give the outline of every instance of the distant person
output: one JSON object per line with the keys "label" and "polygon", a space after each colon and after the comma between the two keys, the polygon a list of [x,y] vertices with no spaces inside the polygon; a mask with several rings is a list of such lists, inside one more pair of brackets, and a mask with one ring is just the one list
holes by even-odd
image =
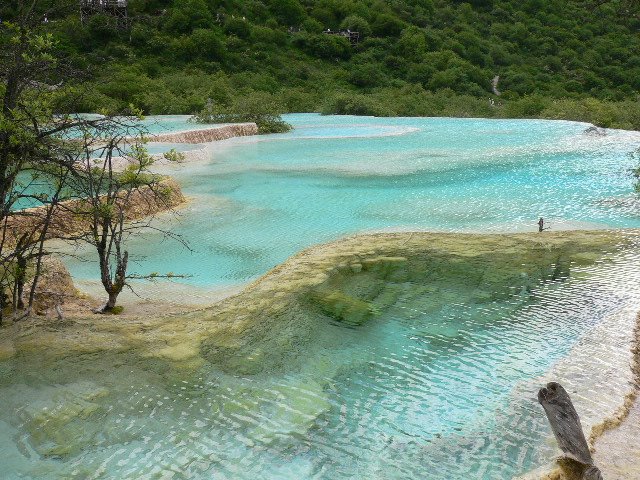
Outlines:
{"label": "distant person", "polygon": [[544,221],[542,217],[541,216],[538,222],[539,230],[539,232],[542,232],[544,229]]}

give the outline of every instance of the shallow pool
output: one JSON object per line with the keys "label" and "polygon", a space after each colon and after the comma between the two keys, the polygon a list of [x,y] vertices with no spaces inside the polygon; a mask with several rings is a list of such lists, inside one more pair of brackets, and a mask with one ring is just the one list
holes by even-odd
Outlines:
{"label": "shallow pool", "polygon": [[[585,124],[559,121],[414,118],[325,117],[307,114],[286,116],[296,129],[289,134],[235,139],[216,143],[210,161],[172,167],[166,172],[178,179],[192,203],[174,219],[164,215],[159,224],[168,226],[188,240],[193,251],[189,252],[176,242],[163,241],[160,235],[151,234],[130,244],[130,253],[140,261],[131,267],[138,272],[171,272],[192,275],[186,283],[206,287],[240,284],[258,276],[305,247],[357,232],[388,230],[416,230],[499,232],[537,229],[536,221],[542,215],[550,229],[640,227],[640,210],[633,194],[633,179],[628,170],[638,162],[630,154],[640,146],[640,133],[613,130],[605,137],[584,136]],[[68,265],[77,279],[97,279],[95,262],[68,261]],[[92,259],[92,251],[80,256]],[[175,126],[171,116],[167,126]]]}
{"label": "shallow pool", "polygon": [[[2,478],[153,479],[157,478],[226,479],[327,479],[364,478],[505,479],[550,462],[556,453],[544,414],[535,399],[537,388],[550,378],[561,382],[572,392],[586,429],[615,410],[629,389],[630,342],[639,300],[640,258],[634,235],[618,245],[614,242],[597,254],[592,244],[568,241],[563,250],[533,252],[487,239],[489,250],[483,250],[483,240],[474,240],[463,260],[440,242],[411,273],[381,271],[385,289],[373,300],[381,311],[361,326],[349,326],[301,300],[291,305],[295,314],[272,312],[263,298],[253,327],[243,328],[232,343],[221,342],[216,334],[206,335],[201,345],[189,333],[223,321],[216,314],[205,311],[174,318],[168,324],[147,322],[148,337],[141,335],[135,347],[127,346],[131,325],[118,337],[118,320],[104,319],[92,327],[42,326],[38,343],[27,330],[15,340],[16,355],[0,363],[0,461]],[[352,289],[365,287],[376,279],[366,272],[347,276]],[[238,297],[236,309],[252,308],[252,295]],[[155,328],[166,330],[166,344],[153,338]],[[259,328],[262,321],[270,322],[267,330]]]}
{"label": "shallow pool", "polygon": [[[556,452],[548,425],[535,399],[537,388],[548,379],[560,380],[573,393],[586,426],[615,410],[629,387],[630,338],[640,297],[640,257],[635,232],[629,231],[610,243],[568,238],[561,250],[547,250],[543,241],[536,251],[493,238],[468,241],[439,240],[411,273],[380,268],[376,274],[346,265],[347,279],[321,294],[317,303],[303,297],[278,319],[265,315],[273,327],[257,335],[269,299],[253,306],[251,294],[234,300],[257,319],[223,349],[215,336],[173,347],[169,342],[220,320],[207,310],[169,321],[167,345],[132,348],[103,327],[77,332],[78,349],[34,349],[26,333],[8,359],[0,362],[0,477],[5,478],[375,479],[426,478],[459,480],[509,478],[550,462]],[[193,201],[175,217],[161,215],[158,226],[171,225],[191,242],[192,253],[153,234],[131,244],[138,271],[170,271],[193,275],[185,283],[204,288],[239,284],[256,277],[305,247],[360,231],[421,230],[500,232],[529,231],[535,240],[538,216],[544,216],[550,229],[640,227],[640,218],[629,170],[637,161],[630,155],[640,144],[640,134],[613,130],[604,138],[583,135],[586,125],[569,122],[460,119],[384,119],[295,115],[286,118],[297,128],[290,134],[237,139],[216,144],[211,159],[167,167]],[[371,284],[380,287],[368,307],[376,314],[364,325],[354,326],[339,320],[332,298],[371,289]],[[95,278],[90,264],[68,259],[71,271],[79,280]],[[372,246],[354,254],[375,258],[381,254]],[[90,338],[105,345],[104,351],[86,347]]]}

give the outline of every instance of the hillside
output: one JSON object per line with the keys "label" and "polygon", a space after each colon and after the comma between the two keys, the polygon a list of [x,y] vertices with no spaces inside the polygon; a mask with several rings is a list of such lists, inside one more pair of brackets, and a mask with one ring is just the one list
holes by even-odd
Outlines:
{"label": "hillside", "polygon": [[[226,105],[240,98],[254,102],[276,101],[283,111],[317,111],[382,115],[531,116],[585,119],[602,125],[640,128],[637,96],[640,89],[640,5],[634,0],[472,0],[468,2],[435,0],[247,0],[129,0],[127,25],[119,25],[112,15],[96,14],[81,22],[78,5],[50,13],[45,28],[54,34],[64,55],[81,69],[91,68],[91,81],[95,85],[81,106],[86,111],[133,104],[152,114],[191,113],[202,108],[208,98]],[[347,37],[323,34],[326,29],[359,31],[359,41],[352,45]],[[499,97],[492,93],[492,80],[498,75]],[[1,18],[11,18],[7,6]]]}

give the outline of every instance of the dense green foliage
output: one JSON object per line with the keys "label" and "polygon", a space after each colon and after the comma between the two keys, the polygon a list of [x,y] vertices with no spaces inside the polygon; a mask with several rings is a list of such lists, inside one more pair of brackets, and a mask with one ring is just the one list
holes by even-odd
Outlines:
{"label": "dense green foliage", "polygon": [[[93,88],[80,107],[88,111],[134,104],[148,113],[192,113],[203,109],[208,98],[220,105],[231,106],[240,98],[247,104],[268,96],[286,111],[316,111],[386,115],[531,116],[584,119],[605,125],[640,128],[638,98],[640,87],[639,3],[628,0],[373,0],[129,0],[130,27],[118,29],[114,17],[96,14],[83,24],[75,8],[51,17],[47,27],[60,41],[59,47],[79,67],[93,67]],[[323,30],[354,29],[361,33],[360,43],[352,47],[346,37],[323,34]],[[498,74],[501,97],[492,94],[491,80]]]}

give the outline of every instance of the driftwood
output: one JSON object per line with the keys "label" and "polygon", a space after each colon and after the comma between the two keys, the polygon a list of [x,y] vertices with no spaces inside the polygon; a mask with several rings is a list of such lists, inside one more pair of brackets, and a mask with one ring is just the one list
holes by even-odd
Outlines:
{"label": "driftwood", "polygon": [[595,466],[577,413],[566,390],[559,384],[555,382],[549,382],[545,388],[541,388],[538,393],[538,400],[544,409],[547,417],[560,448],[565,455],[559,462],[565,473],[570,473],[571,477],[583,480],[603,480],[600,470]]}

